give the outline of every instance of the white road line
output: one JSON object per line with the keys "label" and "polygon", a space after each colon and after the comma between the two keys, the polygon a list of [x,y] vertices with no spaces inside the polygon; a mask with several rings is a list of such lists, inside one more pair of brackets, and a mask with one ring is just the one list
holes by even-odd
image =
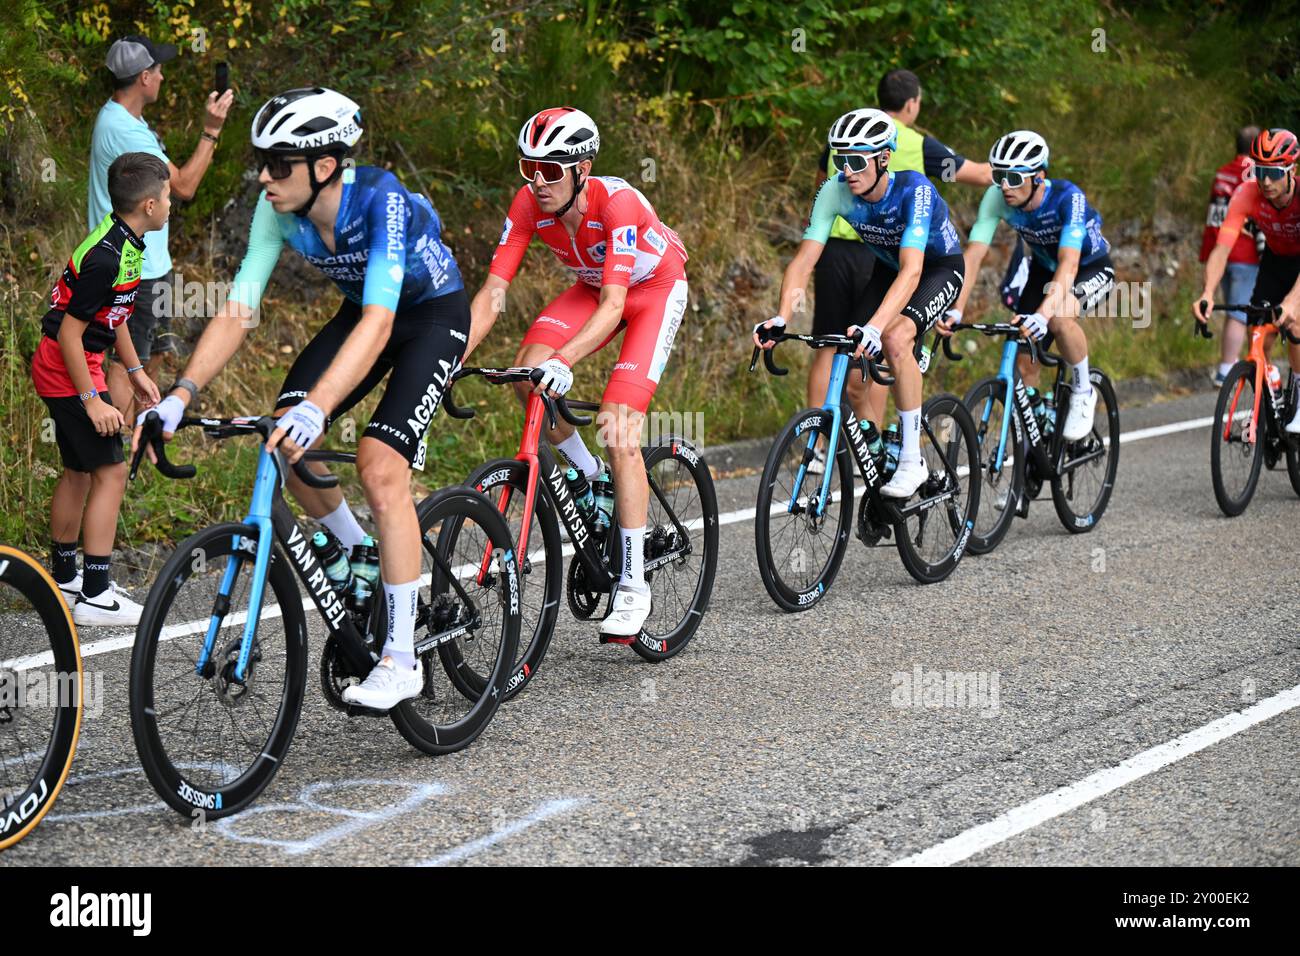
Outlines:
{"label": "white road line", "polygon": [[[1212,425],[1213,418],[1200,418],[1122,433],[1120,441],[1125,444]],[[133,635],[102,640],[83,645],[81,651],[83,659],[133,646],[135,639]],[[53,662],[52,654],[47,653],[0,664],[0,669],[23,670],[39,666],[50,666]],[[207,618],[200,620],[171,625],[164,629],[164,639],[199,632],[207,627]],[[754,520],[757,510],[751,507],[721,514],[718,522],[720,526]],[[264,611],[263,618],[279,616],[281,610],[276,606]],[[688,530],[698,530],[702,525],[702,518],[688,523]],[[243,622],[243,616],[233,614],[225,626]],[[562,557],[573,555],[572,544],[566,543],[562,549]],[[785,505],[772,505],[771,515],[783,512]],[[305,610],[314,607],[314,602],[309,597],[302,602]],[[462,574],[467,573],[472,566],[466,565],[455,570]],[[855,496],[863,490],[861,485],[855,487]],[[542,552],[538,551],[532,557],[539,560]]]}
{"label": "white road line", "polygon": [[417,864],[423,867],[434,867],[443,866],[463,860],[476,855],[482,851],[550,817],[567,812],[587,802],[582,799],[569,798],[546,801],[530,814],[514,821],[489,835],[466,843],[438,856]]}
{"label": "white road line", "polygon": [[946,866],[955,864],[1167,766],[1264,721],[1300,706],[1300,684],[1239,712],[1234,712],[1167,742],[1142,752],[1120,763],[1013,809],[984,824],[979,825],[924,851],[896,861],[890,866]]}

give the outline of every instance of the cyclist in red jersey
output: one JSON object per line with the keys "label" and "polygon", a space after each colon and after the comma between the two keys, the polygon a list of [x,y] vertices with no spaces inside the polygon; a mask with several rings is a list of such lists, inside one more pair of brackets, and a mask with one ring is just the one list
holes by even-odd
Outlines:
{"label": "cyclist in red jersey", "polygon": [[[502,309],[505,294],[534,235],[540,238],[572,273],[576,283],[549,304],[531,325],[518,351],[515,364],[544,369],[540,387],[562,396],[572,385],[572,365],[607,345],[621,330],[625,332],[618,360],[604,393],[598,420],[602,442],[610,455],[623,550],[622,575],[600,634],[625,643],[635,638],[651,610],[651,593],[644,579],[643,554],[649,490],[640,449],[641,423],[668,361],[687,302],[686,251],[677,233],[662,224],[644,195],[621,178],[590,176],[600,137],[594,121],[579,109],[561,107],[539,111],[524,124],[518,136],[519,168],[526,183],[513,199],[487,279],[471,303],[472,324],[467,356],[487,334]],[[563,422],[546,436],[589,480],[601,474],[602,465],[571,426]],[[527,383],[519,389],[521,398],[527,398]]]}
{"label": "cyclist in red jersey", "polygon": [[[1203,293],[1193,307],[1195,319],[1205,325],[1208,320],[1208,306],[1222,278],[1231,249],[1241,232],[1247,218],[1253,219],[1264,238],[1265,247],[1251,300],[1252,305],[1272,304],[1282,309],[1276,324],[1300,335],[1300,224],[1300,196],[1296,187],[1296,166],[1300,156],[1300,143],[1294,133],[1284,129],[1275,128],[1262,131],[1251,145],[1250,156],[1254,164],[1254,180],[1243,183],[1232,196],[1223,225],[1219,229],[1216,246],[1206,262]],[[1297,410],[1285,428],[1288,433],[1300,435],[1300,403],[1292,402]],[[1300,346],[1290,345],[1288,351],[1292,369],[1300,369]]]}

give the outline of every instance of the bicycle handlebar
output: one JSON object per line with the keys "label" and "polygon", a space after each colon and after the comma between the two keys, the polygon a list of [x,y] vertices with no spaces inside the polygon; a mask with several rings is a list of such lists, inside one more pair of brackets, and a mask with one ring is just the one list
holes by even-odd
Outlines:
{"label": "bicycle handlebar", "polygon": [[[961,330],[973,330],[989,336],[1000,335],[1009,338],[1022,338],[1022,325],[1011,323],[968,323],[958,322],[952,326],[954,333]],[[1029,351],[1032,360],[1046,367],[1054,367],[1060,364],[1060,357],[1053,356],[1031,339],[1025,338],[1023,340]],[[944,339],[944,354],[951,359],[957,359],[951,349],[952,336]]]}
{"label": "bicycle handlebar", "polygon": [[[800,341],[812,348],[833,347],[848,352],[854,350],[861,342],[861,331],[851,337],[842,335],[809,335],[783,332],[775,329],[760,329],[760,339],[777,343],[788,341]],[[895,381],[887,368],[864,354],[860,359],[853,362],[862,369],[862,378],[865,383],[868,377],[883,386],[891,386]],[[756,346],[751,357],[750,370],[754,372],[761,352],[766,370],[771,374],[780,376],[788,374],[788,369],[777,366],[774,360],[774,349],[763,349]]]}
{"label": "bicycle handlebar", "polygon": [[[155,466],[161,474],[170,479],[189,479],[197,474],[195,465],[177,465],[167,458],[165,441],[162,436],[162,420],[155,410],[146,414],[141,433],[141,441],[133,453],[129,477],[134,482],[147,447],[152,447],[156,456]],[[186,416],[178,422],[177,431],[186,427],[201,426],[209,437],[221,439],[243,434],[258,433],[266,442],[275,428],[275,420],[268,416],[257,418],[212,419]],[[323,489],[336,487],[340,481],[335,474],[319,475],[306,466],[308,461],[332,461],[355,462],[355,455],[329,450],[309,450],[290,467],[304,484],[314,488]]]}
{"label": "bicycle handlebar", "polygon": [[[1209,306],[1209,311],[1240,312],[1247,316],[1247,326],[1255,326],[1269,324],[1281,314],[1281,308],[1267,303],[1258,306],[1247,304],[1210,305],[1209,300],[1201,300],[1201,306]],[[1194,324],[1193,333],[1208,339],[1213,337],[1213,333],[1198,319]],[[1288,330],[1278,326],[1278,330],[1290,343],[1300,345],[1300,338],[1294,335]]]}
{"label": "bicycle handlebar", "polygon": [[[539,383],[543,374],[540,369],[531,367],[491,368],[472,367],[460,369],[454,376],[444,394],[443,405],[447,407],[450,416],[463,420],[475,418],[475,410],[456,405],[452,398],[452,386],[460,379],[471,376],[480,376],[492,384],[507,384],[529,380],[535,385]],[[591,424],[592,418],[574,413],[563,396],[553,396],[544,391],[540,396],[547,411],[551,429],[557,428],[557,417],[576,427],[583,427]]]}

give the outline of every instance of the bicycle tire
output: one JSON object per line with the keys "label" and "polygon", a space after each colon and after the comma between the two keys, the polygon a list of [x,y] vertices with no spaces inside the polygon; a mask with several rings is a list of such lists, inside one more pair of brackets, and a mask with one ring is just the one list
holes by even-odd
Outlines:
{"label": "bicycle tire", "polygon": [[[0,850],[13,846],[29,834],[49,812],[67,779],[76,750],[84,705],[82,664],[75,626],[56,584],[43,567],[29,555],[14,548],[0,545],[0,584],[13,588],[37,612],[46,641],[34,640],[21,657],[30,657],[32,652],[44,653],[43,644],[48,641],[59,691],[43,755],[34,770],[28,770],[26,760],[2,754],[5,777],[3,806],[0,810]],[[1,654],[7,690],[0,708],[8,715],[7,725],[14,721],[13,712],[24,700],[8,701],[9,691],[16,690],[18,667],[11,671],[9,665],[18,662],[6,653]],[[8,783],[10,767],[20,766],[18,784]],[[6,647],[13,647],[13,632],[6,628]],[[23,739],[19,745],[25,750],[31,743]]]}
{"label": "bicycle tire", "polygon": [[[976,382],[962,400],[970,413],[976,428],[977,443],[980,449],[980,469],[983,482],[980,495],[979,508],[967,547],[971,554],[982,555],[991,552],[1005,537],[1014,519],[1018,502],[1025,491],[1025,457],[1020,423],[1014,419],[1008,423],[1002,470],[994,481],[991,472],[1001,434],[1001,420],[1004,415],[1016,413],[1005,405],[1005,384],[995,376]],[[1008,455],[1011,459],[1011,470],[1006,469]]]}
{"label": "bicycle tire", "polygon": [[[1243,457],[1246,461],[1246,477],[1239,493],[1234,493],[1224,473],[1229,460],[1224,453],[1225,446],[1231,446],[1233,432],[1241,422],[1230,422],[1229,439],[1224,441],[1225,416],[1229,414],[1228,407],[1236,399],[1234,418],[1244,410],[1253,408],[1255,397],[1255,364],[1249,361],[1240,361],[1231,368],[1220,389],[1216,404],[1211,436],[1211,474],[1215,497],[1221,510],[1229,517],[1235,517],[1244,512],[1257,488],[1263,459],[1263,445],[1257,433],[1248,449],[1240,440],[1234,443],[1243,445]],[[1256,433],[1264,423],[1262,410],[1260,420],[1256,424]],[[1236,395],[1238,382],[1242,382],[1241,395]]]}
{"label": "bicycle tire", "polygon": [[1099,445],[1105,450],[1106,464],[1096,495],[1086,511],[1079,511],[1074,506],[1076,473],[1081,469],[1089,467],[1090,461],[1052,479],[1051,487],[1054,506],[1060,521],[1067,531],[1076,534],[1089,533],[1101,519],[1113,494],[1120,454],[1120,424],[1117,398],[1110,380],[1101,370],[1094,368],[1090,370],[1090,379],[1106,409],[1106,435],[1099,435],[1096,420],[1091,434],[1073,445],[1087,452]]}

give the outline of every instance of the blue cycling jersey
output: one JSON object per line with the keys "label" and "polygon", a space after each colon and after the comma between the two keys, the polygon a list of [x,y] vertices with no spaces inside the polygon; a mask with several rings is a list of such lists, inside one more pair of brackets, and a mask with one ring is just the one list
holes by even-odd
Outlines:
{"label": "blue cycling jersey", "polygon": [[1110,245],[1101,233],[1102,217],[1088,202],[1083,191],[1069,180],[1044,180],[1042,203],[1032,211],[1014,208],[1007,204],[999,187],[991,185],[982,199],[977,220],[970,233],[970,242],[991,243],[999,219],[1008,222],[1022,237],[1036,259],[1052,270],[1056,270],[1058,250],[1068,248],[1080,249],[1080,265],[1090,264],[1108,254]]}
{"label": "blue cycling jersey", "polygon": [[947,206],[933,185],[923,174],[911,170],[888,174],[889,182],[885,194],[879,202],[871,203],[852,193],[842,173],[827,179],[819,191],[803,238],[826,244],[837,214],[849,223],[877,257],[895,269],[899,268],[898,252],[903,248],[922,249],[927,259],[960,254],[959,236],[948,217]]}
{"label": "blue cycling jersey", "polygon": [[263,192],[254,211],[248,249],[230,297],[255,310],[285,242],[335,282],[347,298],[363,306],[376,304],[397,312],[401,308],[463,289],[463,282],[453,255],[440,238],[442,223],[426,196],[409,193],[392,173],[375,167],[356,167],[343,170],[340,205],[334,228],[334,253],[327,249],[309,218],[276,213]]}

